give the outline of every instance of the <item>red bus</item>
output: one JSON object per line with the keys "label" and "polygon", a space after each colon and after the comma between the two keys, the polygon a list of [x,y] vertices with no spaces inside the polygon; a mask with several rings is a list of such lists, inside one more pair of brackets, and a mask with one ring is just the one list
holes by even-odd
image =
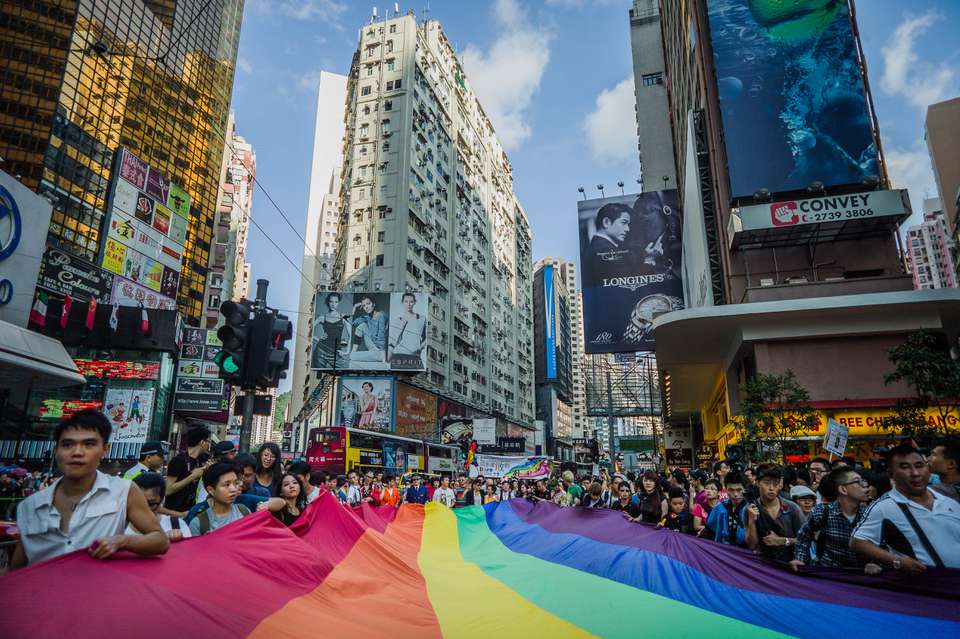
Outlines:
{"label": "red bus", "polygon": [[[423,441],[387,433],[340,427],[323,427],[310,430],[306,456],[309,464],[316,470],[322,470],[330,474],[341,475],[353,470],[382,470],[397,477],[410,470],[426,470],[427,458]],[[434,454],[439,458],[439,450]]]}

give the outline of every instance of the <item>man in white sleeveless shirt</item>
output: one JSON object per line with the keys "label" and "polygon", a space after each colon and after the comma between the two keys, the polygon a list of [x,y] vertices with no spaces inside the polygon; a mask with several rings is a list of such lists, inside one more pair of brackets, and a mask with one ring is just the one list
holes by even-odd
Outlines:
{"label": "man in white sleeveless shirt", "polygon": [[[14,569],[49,559],[84,548],[94,558],[105,559],[122,550],[142,555],[160,555],[167,551],[169,542],[140,488],[130,481],[98,472],[98,466],[108,450],[108,443],[112,429],[109,420],[99,411],[83,410],[57,425],[54,431],[56,461],[63,476],[46,489],[32,495],[20,503],[17,512],[17,523],[20,534],[20,542],[14,552],[10,567]],[[145,534],[139,535],[122,534],[129,523]]]}

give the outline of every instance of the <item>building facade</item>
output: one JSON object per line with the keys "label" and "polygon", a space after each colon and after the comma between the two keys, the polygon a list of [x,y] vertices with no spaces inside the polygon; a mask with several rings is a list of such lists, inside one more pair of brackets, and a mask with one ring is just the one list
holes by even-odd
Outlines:
{"label": "building facade", "polygon": [[[121,1],[63,0],[51,4],[17,3],[3,8],[9,17],[0,28],[3,42],[0,61],[5,97],[0,123],[0,154],[9,173],[20,176],[25,185],[51,197],[55,206],[48,244],[92,263],[99,263],[114,152],[120,146],[128,149],[188,192],[191,197],[190,221],[176,306],[185,317],[199,323],[202,317],[207,268],[212,245],[221,157],[226,131],[243,6],[242,0]],[[201,9],[204,15],[187,29],[187,24]]]}
{"label": "building facade", "polygon": [[667,120],[669,108],[667,90],[664,80],[664,51],[658,0],[634,0],[629,11],[631,44],[634,78],[641,187],[642,192],[672,189],[676,187],[675,161],[669,128],[657,124]]}
{"label": "building facade", "polygon": [[[953,238],[954,244],[960,240],[960,226],[957,221],[960,216],[960,148],[955,141],[960,138],[960,97],[930,105],[927,109],[925,124],[925,138],[933,169],[939,198],[946,222],[949,235]],[[958,265],[957,256],[954,252],[953,258],[954,264]]]}
{"label": "building facade", "polygon": [[224,150],[213,245],[208,266],[207,287],[205,294],[205,328],[216,328],[221,320],[219,309],[221,302],[229,300],[239,300],[249,295],[250,264],[246,262],[246,247],[249,233],[256,165],[256,155],[252,147],[236,130],[234,114],[230,113],[228,129]]}
{"label": "building facade", "polygon": [[[923,328],[944,332],[946,343],[955,343],[960,300],[955,291],[915,291],[897,250],[896,229],[911,214],[906,192],[893,189],[887,176],[852,4],[840,3],[833,7],[827,37],[797,40],[782,56],[761,60],[737,45],[729,21],[747,28],[757,8],[744,0],[717,1],[669,0],[662,3],[665,73],[670,109],[669,120],[651,124],[671,127],[684,220],[683,244],[686,309],[661,315],[654,323],[658,365],[663,382],[666,415],[669,425],[694,425],[694,445],[710,445],[714,459],[738,437],[733,417],[739,414],[742,384],[758,375],[793,371],[819,413],[820,425],[796,442],[791,461],[803,461],[819,453],[827,417],[878,424],[911,390],[903,384],[884,384],[884,375],[893,369],[886,354],[911,332]],[[773,170],[811,152],[810,129],[797,130],[793,138],[783,138],[775,110],[755,110],[750,100],[777,105],[789,120],[791,105],[783,95],[797,88],[807,92],[801,103],[815,106],[819,86],[798,69],[811,61],[825,68],[859,98],[857,123],[864,160],[854,166],[822,158],[776,176]],[[864,459],[890,433],[876,426],[868,432],[851,431],[850,453]],[[762,83],[764,65],[785,65],[801,78],[791,88]],[[731,75],[732,64],[741,64],[740,78]],[[799,50],[809,51],[807,59],[794,58]],[[749,138],[750,144],[730,143]]]}
{"label": "building facade", "polygon": [[906,253],[911,269],[915,289],[957,288],[957,273],[954,261],[955,244],[949,233],[946,218],[938,198],[929,198],[924,201],[924,218],[921,224],[909,227],[906,237]]}
{"label": "building facade", "polygon": [[[339,208],[340,178],[344,140],[344,128],[347,76],[322,71],[319,80],[306,226],[304,231],[305,245],[301,269],[311,279],[303,278],[300,286],[293,366],[290,415],[296,418],[315,392],[322,379],[320,375],[310,369],[310,355],[312,335],[312,321],[316,291],[327,290],[332,284],[332,270],[340,219]],[[306,437],[306,429],[299,429],[302,434]],[[315,397],[315,403],[319,403],[319,397]],[[311,415],[316,411],[308,410]]]}
{"label": "building facade", "polygon": [[250,441],[251,450],[269,441],[280,444],[282,437],[282,432],[274,429],[274,422],[276,411],[276,407],[278,392],[276,388],[269,388],[265,393],[271,397],[271,409],[269,415],[254,415]]}
{"label": "building facade", "polygon": [[430,296],[429,326],[426,349],[428,370],[411,381],[442,399],[461,405],[469,415],[497,417],[500,433],[531,428],[534,416],[531,245],[530,225],[513,191],[512,167],[487,116],[472,89],[454,50],[437,20],[418,24],[413,14],[396,15],[363,26],[347,84],[346,126],[340,195],[340,225],[333,269],[335,286],[347,291],[424,292]]}

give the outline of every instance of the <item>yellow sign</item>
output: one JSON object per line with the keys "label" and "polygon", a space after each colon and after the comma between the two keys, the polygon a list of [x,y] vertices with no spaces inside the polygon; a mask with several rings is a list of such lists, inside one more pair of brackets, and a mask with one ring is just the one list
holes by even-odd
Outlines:
{"label": "yellow sign", "polygon": [[[861,436],[896,435],[896,430],[890,426],[895,416],[895,411],[887,409],[856,409],[852,410],[839,410],[829,413],[817,412],[818,423],[814,428],[802,432],[797,436],[823,436],[826,427],[827,417],[831,417],[841,424],[849,428],[849,433],[851,437]],[[932,426],[945,426],[951,429],[957,429],[960,425],[960,417],[955,410],[943,417],[935,407],[925,411],[927,422]]]}
{"label": "yellow sign", "polygon": [[106,242],[102,266],[107,270],[116,274],[123,274],[124,264],[126,253],[126,246],[109,237]]}

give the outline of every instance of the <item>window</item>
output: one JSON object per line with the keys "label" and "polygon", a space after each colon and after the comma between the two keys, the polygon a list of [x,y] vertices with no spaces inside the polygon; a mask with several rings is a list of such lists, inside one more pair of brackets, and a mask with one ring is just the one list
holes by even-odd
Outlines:
{"label": "window", "polygon": [[386,69],[387,71],[391,71],[395,70],[395,59],[391,59],[386,61]]}
{"label": "window", "polygon": [[384,255],[382,254],[378,254],[375,259],[375,265],[379,266],[383,266],[384,264]]}
{"label": "window", "polygon": [[366,123],[361,125],[360,129],[360,133],[361,137],[367,137],[369,134],[369,124],[366,124]]}
{"label": "window", "polygon": [[366,70],[367,68],[367,76],[369,77],[373,76],[374,70],[374,65],[367,65]]}
{"label": "window", "polygon": [[220,295],[216,294],[210,294],[208,302],[208,308],[219,308],[221,303]]}
{"label": "window", "polygon": [[385,100],[384,103],[384,111],[388,111],[392,110],[392,100]]}
{"label": "window", "polygon": [[401,82],[403,82],[399,79],[397,79],[394,84],[394,88],[396,89],[400,89],[401,87]]}
{"label": "window", "polygon": [[371,91],[371,87],[369,86],[365,86],[361,88],[361,95],[364,96],[370,95]]}
{"label": "window", "polygon": [[385,231],[379,231],[377,235],[377,241],[380,242],[384,242],[385,240]]}
{"label": "window", "polygon": [[642,82],[643,86],[651,86],[659,84],[663,84],[663,78],[661,72],[655,72],[657,73],[645,74],[642,77]]}
{"label": "window", "polygon": [[360,268],[360,258],[358,257],[357,256],[354,260],[354,269],[356,270]]}
{"label": "window", "polygon": [[397,25],[396,24],[392,24],[389,28],[389,33],[396,33],[396,29]]}
{"label": "window", "polygon": [[371,111],[370,107],[369,105],[365,105],[363,109],[363,114],[365,115],[369,115]]}
{"label": "window", "polygon": [[394,81],[387,81],[386,86],[386,90],[389,91],[393,90]]}

